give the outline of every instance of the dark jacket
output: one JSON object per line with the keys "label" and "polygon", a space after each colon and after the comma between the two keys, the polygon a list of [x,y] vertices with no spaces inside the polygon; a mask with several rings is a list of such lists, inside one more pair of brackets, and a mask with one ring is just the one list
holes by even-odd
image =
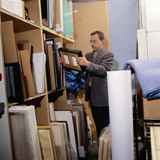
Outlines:
{"label": "dark jacket", "polygon": [[113,53],[109,51],[102,48],[98,54],[93,63],[93,52],[88,53],[85,55],[86,59],[90,62],[90,65],[89,69],[86,70],[86,77],[85,94],[85,100],[88,101],[88,91],[89,77],[89,73],[92,78],[91,95],[91,101],[94,107],[101,107],[108,106],[108,93],[107,78],[107,74],[106,72],[111,70],[112,64],[113,66],[114,55]]}

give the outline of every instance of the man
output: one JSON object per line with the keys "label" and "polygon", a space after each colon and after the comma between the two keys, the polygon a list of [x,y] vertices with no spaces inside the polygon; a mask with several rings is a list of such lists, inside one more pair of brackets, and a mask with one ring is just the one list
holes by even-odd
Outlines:
{"label": "man", "polygon": [[[77,64],[86,67],[86,74],[85,95],[85,100],[88,101],[89,99],[93,117],[96,125],[97,131],[97,135],[98,137],[101,131],[104,127],[108,126],[109,122],[109,114],[108,95],[107,76],[106,71],[110,71],[113,64],[114,54],[111,52],[103,48],[104,40],[105,38],[103,32],[99,31],[95,31],[90,34],[91,38],[90,39],[91,46],[93,50],[93,52],[87,53],[85,56],[77,58]],[[65,61],[61,60],[59,61],[63,62]]]}

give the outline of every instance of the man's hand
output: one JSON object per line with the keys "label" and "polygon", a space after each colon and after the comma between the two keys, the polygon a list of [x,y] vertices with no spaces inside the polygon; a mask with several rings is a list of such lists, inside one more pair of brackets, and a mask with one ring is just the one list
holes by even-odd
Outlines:
{"label": "man's hand", "polygon": [[83,53],[82,52],[83,57],[78,57],[77,60],[77,64],[79,65],[88,67],[89,65],[89,61],[87,61],[87,60]]}
{"label": "man's hand", "polygon": [[60,63],[64,63],[64,59],[62,57],[58,56],[58,60],[59,58]]}

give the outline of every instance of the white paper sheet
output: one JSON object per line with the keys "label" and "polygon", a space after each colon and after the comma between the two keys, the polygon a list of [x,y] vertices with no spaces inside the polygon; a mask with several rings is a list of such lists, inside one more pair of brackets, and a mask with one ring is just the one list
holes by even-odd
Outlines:
{"label": "white paper sheet", "polygon": [[76,57],[72,57],[73,62],[74,66],[78,66],[76,59]]}
{"label": "white paper sheet", "polygon": [[69,61],[68,56],[66,55],[64,55],[65,62],[66,64],[70,64]]}
{"label": "white paper sheet", "polygon": [[128,71],[113,71],[107,72],[108,80],[108,85],[109,103],[110,123],[111,136],[112,160],[132,160],[134,159],[133,138],[133,127],[132,98],[131,75],[131,72],[130,70]]}
{"label": "white paper sheet", "polygon": [[156,31],[154,32],[147,32],[147,36],[148,46],[148,57],[151,58],[159,58],[160,56],[160,31]]}
{"label": "white paper sheet", "polygon": [[145,7],[146,15],[146,26],[147,28],[145,29],[150,30],[160,29],[160,19],[159,21],[160,13],[160,9],[159,11],[160,5],[160,1],[158,0],[146,0],[144,1],[145,5],[146,9]]}
{"label": "white paper sheet", "polygon": [[33,63],[33,71],[32,71],[35,87],[36,93],[43,93],[44,91],[44,75],[45,69],[46,57],[44,53],[45,52],[41,52],[37,53],[34,53],[33,56],[32,65]]}

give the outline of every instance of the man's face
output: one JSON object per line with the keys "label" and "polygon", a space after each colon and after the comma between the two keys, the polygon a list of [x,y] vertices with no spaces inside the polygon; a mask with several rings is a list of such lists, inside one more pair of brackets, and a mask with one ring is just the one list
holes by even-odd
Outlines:
{"label": "man's face", "polygon": [[94,34],[96,35],[92,35],[90,40],[91,46],[94,52],[95,51],[96,51],[102,48],[104,43],[103,39],[102,42],[99,38],[98,34]]}

